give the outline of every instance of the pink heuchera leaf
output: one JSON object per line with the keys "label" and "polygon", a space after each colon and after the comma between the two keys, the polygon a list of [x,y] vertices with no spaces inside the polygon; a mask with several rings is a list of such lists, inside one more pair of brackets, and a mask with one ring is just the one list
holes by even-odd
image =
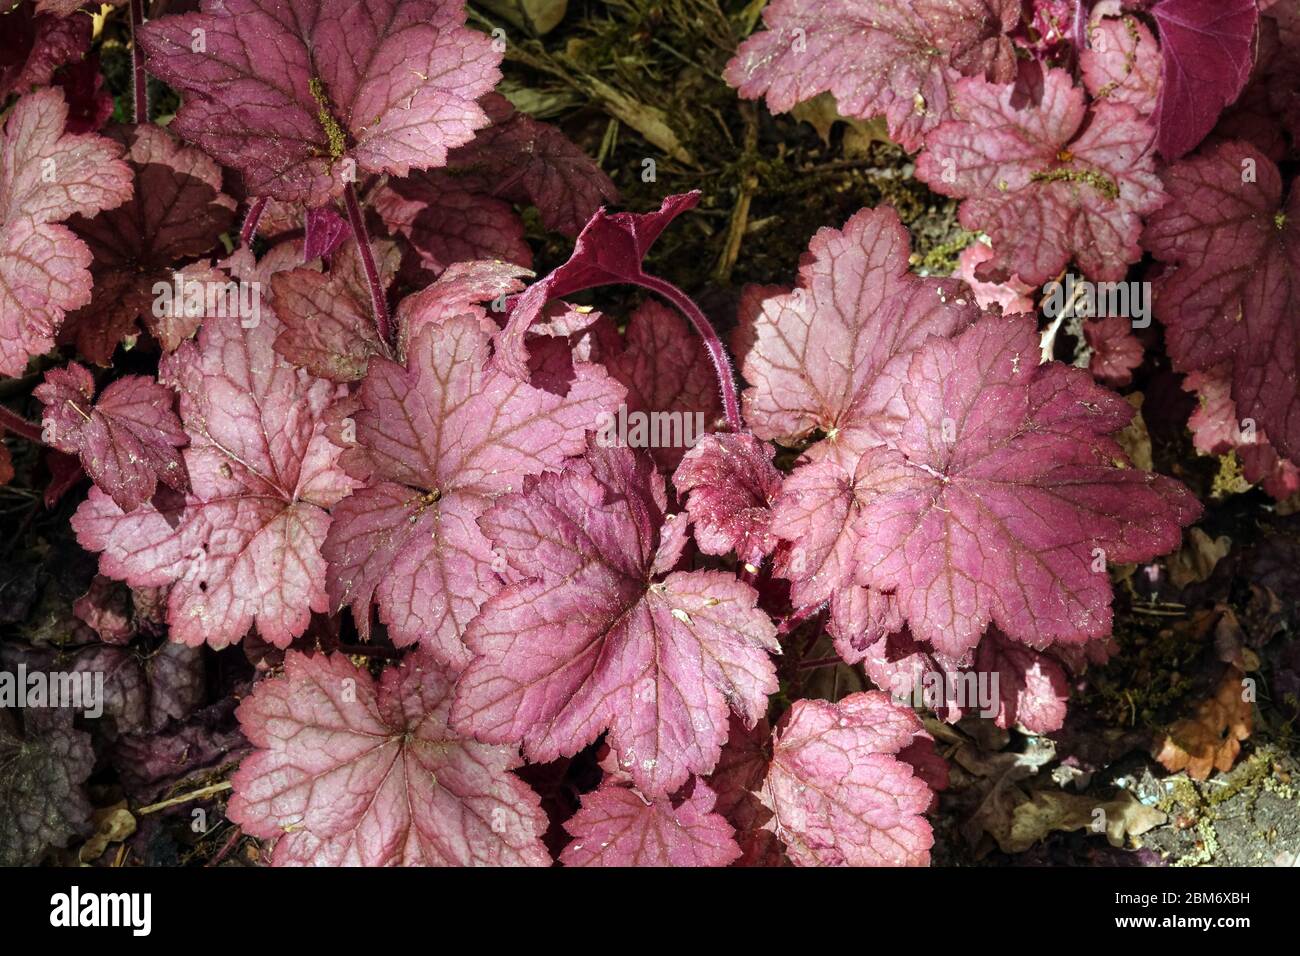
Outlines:
{"label": "pink heuchera leaf", "polygon": [[675,792],[691,774],[711,771],[726,737],[729,706],[751,724],[762,715],[777,683],[769,653],[780,651],[772,623],[755,605],[757,592],[731,575],[713,571],[664,573],[676,563],[681,539],[661,530],[668,508],[664,484],[649,458],[624,448],[594,449],[559,473],[542,475],[521,492],[503,497],[479,520],[486,534],[514,571],[517,580],[487,601],[466,632],[466,642],[476,656],[458,684],[454,725],[486,742],[522,741],[529,760],[544,761],[575,753],[608,729],[610,745],[640,791],[654,800]]}
{"label": "pink heuchera leaf", "polygon": [[490,320],[467,312],[421,326],[411,342],[406,366],[375,357],[357,395],[361,406],[354,416],[356,439],[374,471],[370,483],[337,506],[326,546],[330,600],[335,609],[350,604],[360,632],[368,635],[372,600],[396,645],[405,646],[420,641],[444,661],[465,664],[469,659],[460,637],[482,602],[500,587],[494,555],[476,522],[494,496],[520,488],[525,476],[558,467],[566,457],[580,453],[600,414],[617,406],[624,390],[595,365],[578,365],[570,391],[563,397],[533,387],[489,366]]}
{"label": "pink heuchera leaf", "polygon": [[184,453],[193,491],[182,500],[155,500],[126,515],[96,487],[74,517],[73,526],[83,547],[101,553],[100,572],[136,587],[172,585],[167,602],[171,639],[193,645],[206,642],[217,649],[240,640],[253,624],[265,641],[283,648],[306,629],[312,611],[326,612],[325,561],[320,552],[331,520],[327,510],[347,495],[354,485],[338,466],[339,449],[324,435],[326,410],[341,388],[293,367],[273,350],[281,325],[268,308],[255,323],[231,314],[206,316],[197,342],[187,342],[162,362],[162,379],[180,392],[180,414],[191,443]]}
{"label": "pink heuchera leaf", "polygon": [[1092,352],[1089,362],[1089,370],[1099,381],[1115,387],[1127,386],[1132,380],[1132,371],[1142,365],[1144,351],[1141,343],[1132,333],[1132,323],[1130,319],[1120,316],[1111,316],[1085,322],[1083,328],[1085,339]]}
{"label": "pink heuchera leaf", "polygon": [[133,192],[131,170],[120,160],[121,148],[110,140],[94,134],[73,135],[64,132],[68,107],[59,89],[44,89],[21,98],[7,117],[0,154],[0,373],[20,376],[29,358],[50,349],[65,313],[91,300],[91,252],[68,228],[56,222],[77,214],[89,216],[127,201]]}
{"label": "pink heuchera leaf", "polygon": [[[919,702],[953,724],[969,713],[991,718],[998,726],[1009,729],[1019,724],[1034,733],[1045,734],[1059,730],[1064,722],[1070,685],[1065,671],[1058,660],[1008,638],[993,627],[981,638],[971,665],[965,666],[914,641],[905,630],[879,639],[860,657],[870,680],[897,698]],[[981,684],[998,696],[987,701],[976,700]]]}
{"label": "pink heuchera leaf", "polygon": [[771,505],[781,490],[782,476],[772,464],[774,448],[747,433],[719,433],[706,436],[686,454],[673,477],[673,483],[679,493],[686,496],[686,509],[694,525],[694,535],[701,551],[707,554],[721,555],[734,551],[743,562],[756,565],[776,547],[777,540],[771,530]]}
{"label": "pink heuchera leaf", "polygon": [[[856,583],[847,583],[832,595],[826,629],[838,654],[849,664],[857,664],[883,638],[901,632],[905,626],[905,619],[896,594],[882,592]],[[794,543],[791,548],[797,560],[799,545]],[[846,567],[842,573],[847,580],[851,571]],[[855,539],[850,535],[845,542],[852,543]],[[852,512],[857,515],[856,501]]]}
{"label": "pink heuchera leaf", "polygon": [[1183,388],[1198,395],[1198,407],[1189,418],[1188,426],[1192,432],[1195,447],[1204,454],[1219,455],[1234,451],[1241,461],[1244,478],[1253,484],[1261,484],[1267,493],[1278,500],[1284,500],[1300,488],[1300,468],[1278,455],[1263,430],[1238,420],[1230,392],[1230,380],[1222,367],[1204,371],[1193,371],[1184,379]]}
{"label": "pink heuchera leaf", "polygon": [[[677,312],[652,299],[638,305],[628,322],[622,351],[602,358],[612,377],[627,387],[626,412],[622,417],[628,443],[633,447],[650,447],[657,464],[666,469],[676,468],[686,451],[714,427],[721,411],[717,379],[702,341]],[[628,416],[640,412],[638,419],[644,425],[642,437],[635,434],[637,423]],[[621,422],[616,415],[609,422],[611,433]]]}
{"label": "pink heuchera leaf", "polygon": [[911,152],[919,148],[926,132],[948,115],[953,85],[961,76],[983,75],[1005,82],[1014,74],[1014,53],[1005,33],[1018,22],[1021,5],[1013,0],[888,0],[884,2],[848,0],[826,3],[815,0],[779,0],[763,9],[764,30],[744,41],[723,76],[745,98],[765,97],[772,112],[782,112],[825,91],[834,94],[840,114],[865,119],[882,114],[887,118],[891,138]]}
{"label": "pink heuchera leaf", "polygon": [[1158,260],[1171,266],[1157,281],[1153,312],[1166,328],[1167,348],[1177,370],[1205,370],[1224,363],[1229,367],[1238,417],[1254,419],[1283,457],[1300,462],[1300,339],[1294,318],[1300,303],[1300,189],[1293,188],[1284,200],[1278,167],[1254,147],[1238,141],[1210,145],[1204,152],[1170,166],[1162,173],[1172,202],[1149,220],[1142,243]]}
{"label": "pink heuchera leaf", "polygon": [[327,205],[308,209],[304,217],[304,260],[309,261],[316,258],[329,258],[342,244],[351,232],[349,224],[332,206]]}
{"label": "pink heuchera leaf", "polygon": [[1110,633],[1111,583],[1104,563],[1145,560],[1178,547],[1182,529],[1200,514],[1199,504],[1181,483],[1132,468],[1111,433],[1126,425],[1133,412],[1127,402],[1093,383],[1088,373],[1055,363],[1039,366],[1039,340],[1033,318],[985,318],[951,340],[931,338],[911,358],[902,397],[908,409],[904,426],[888,445],[865,452],[854,476],[859,495],[855,557],[859,582],[895,595],[915,637],[955,660],[964,660],[991,621],[1010,637],[1038,647],[1055,642],[1077,644]]}
{"label": "pink heuchera leaf", "polygon": [[574,840],[563,850],[559,861],[567,866],[658,867],[725,867],[742,855],[731,826],[714,809],[716,796],[702,780],[693,780],[689,794],[675,801],[667,798],[649,801],[631,787],[608,782],[581,798],[581,807],[564,825]]}
{"label": "pink heuchera leaf", "polygon": [[996,305],[1003,314],[1010,314],[1035,311],[1034,301],[1031,297],[1034,288],[1025,283],[1016,275],[1009,276],[1005,282],[982,281],[976,277],[976,268],[994,257],[992,246],[976,240],[959,254],[958,267],[953,273],[954,277],[962,279],[971,289],[980,308],[990,310]]}
{"label": "pink heuchera leaf", "polygon": [[74,217],[68,224],[87,245],[95,258],[91,270],[95,285],[90,303],[68,317],[59,340],[75,342],[80,353],[95,364],[108,365],[120,340],[137,330],[137,320],[143,318],[147,327],[173,348],[178,344],[167,333],[168,322],[175,318],[176,298],[171,312],[156,306],[155,283],[176,287],[176,266],[211,251],[234,222],[235,201],[221,191],[223,175],[219,166],[198,149],[184,145],[159,126],[141,125],[114,130],[114,139],[123,142],[136,185],[131,201],[92,218]]}
{"label": "pink heuchera leaf", "polygon": [[813,237],[799,273],[799,286],[792,292],[748,299],[753,309],[741,314],[733,345],[749,387],[743,395],[744,417],[758,437],[794,446],[818,431],[826,436],[808,454],[816,460],[831,459],[851,466],[862,449],[877,444],[892,427],[890,403],[899,387],[892,363],[933,335],[948,335],[972,322],[980,311],[960,282],[948,279],[922,279],[909,272],[910,237],[891,207],[859,210],[841,229],[821,228]]}
{"label": "pink heuchera leaf", "polygon": [[639,279],[644,286],[649,279],[642,271],[642,260],[664,229],[678,216],[696,206],[700,192],[666,196],[659,210],[651,213],[606,213],[602,207],[586,224],[577,238],[570,258],[546,276],[534,283],[512,302],[508,323],[496,339],[496,363],[515,377],[522,379],[528,376],[528,357],[524,338],[531,325],[541,314],[547,302],[589,288]]}
{"label": "pink heuchera leaf", "polygon": [[278,838],[271,857],[272,865],[387,866],[549,865],[551,861],[539,838],[548,825],[535,792],[509,772],[521,764],[517,750],[465,740],[448,728],[453,674],[424,654],[416,654],[385,670],[378,682],[341,655],[306,655],[290,650],[282,676],[259,683],[237,710],[242,729],[256,749],[235,774],[228,816],[252,835],[265,839]]}
{"label": "pink heuchera leaf", "polygon": [[523,278],[532,274],[525,268],[504,261],[469,261],[453,264],[433,283],[403,299],[397,310],[399,350],[404,355],[408,350],[408,344],[425,325],[440,325],[448,319],[458,315],[468,315],[478,319],[487,328],[492,319],[480,303],[491,302],[496,313],[496,303],[524,288]]}
{"label": "pink heuchera leaf", "polygon": [[1222,110],[1236,99],[1248,81],[1252,65],[1259,12],[1256,0],[1159,0],[1150,10],[1160,33],[1163,64],[1159,97],[1153,119],[1158,131],[1158,147],[1165,159],[1175,160],[1196,147],[1214,126]]}
{"label": "pink heuchera leaf", "polygon": [[932,800],[929,786],[899,754],[924,734],[919,718],[878,691],[850,695],[836,704],[812,699],[796,700],[775,731],[772,758],[761,797],[774,816],[769,825],[785,844],[791,861],[803,866],[927,866],[934,835],[923,815]]}
{"label": "pink heuchera leaf", "polygon": [[127,376],[113,381],[94,402],[94,379],[84,367],[72,362],[67,368],[47,371],[44,383],[33,392],[44,404],[43,433],[54,447],[71,454],[78,454],[88,476],[124,511],[131,511],[152,497],[159,480],[179,492],[189,491],[188,475],[179,449],[189,441],[174,410],[174,393],[145,376]]}
{"label": "pink heuchera leaf", "polygon": [[824,227],[813,237],[794,292],[750,298],[735,335],[735,349],[750,387],[743,394],[745,417],[757,437],[794,445],[817,433],[826,436],[811,446],[773,506],[772,530],[777,536],[800,544],[778,561],[777,572],[793,581],[792,598],[798,606],[823,602],[852,581],[853,516],[857,507],[852,472],[863,450],[878,444],[899,427],[898,395],[906,369],[906,356],[931,335],[947,336],[969,324],[980,313],[970,294],[958,280],[920,278],[909,272],[909,237],[892,208],[856,212],[841,231]]}
{"label": "pink heuchera leaf", "polygon": [[[250,193],[318,207],[340,194],[360,171],[405,176],[411,169],[443,165],[449,149],[467,142],[488,119],[476,101],[498,82],[500,57],[488,36],[465,27],[461,0],[376,0],[363,4],[345,0],[204,0],[202,13],[168,16],[146,23],[138,38],[150,72],[185,94],[174,124],[178,134],[244,175]],[[194,30],[203,30],[204,46],[195,51]]]}
{"label": "pink heuchera leaf", "polygon": [[1155,111],[1160,88],[1161,50],[1147,26],[1132,16],[1095,16],[1088,26],[1086,47],[1079,51],[1079,64],[1085,86],[1092,99],[1130,105],[1142,116],[1149,116]]}
{"label": "pink heuchera leaf", "polygon": [[[370,296],[355,242],[350,240],[337,254],[328,274],[306,266],[277,272],[270,277],[275,310],[284,327],[275,342],[275,349],[291,362],[317,376],[338,382],[357,381],[364,375],[371,356],[390,354],[388,345],[380,341],[371,310]],[[375,243],[374,248],[381,280],[386,283],[397,270],[400,255],[392,243]]]}
{"label": "pink heuchera leaf", "polygon": [[50,83],[55,71],[64,64],[83,59],[90,48],[91,34],[89,18],[62,18],[38,13],[34,3],[16,3],[0,14],[0,100],[6,99],[13,92],[23,93],[33,86],[42,86]]}
{"label": "pink heuchera leaf", "polygon": [[1103,100],[1086,109],[1084,91],[1074,85],[1067,71],[1047,70],[1040,82],[1023,79],[1017,85],[993,84],[977,78],[960,81],[955,94],[955,118],[932,130],[916,166],[916,176],[940,193],[964,199],[958,214],[963,227],[988,233],[996,255],[975,272],[980,279],[1000,281],[1013,273],[1034,286],[1056,277],[1072,259],[1089,278],[1104,281],[1122,281],[1129,265],[1140,257],[1138,242],[1142,217],[1159,208],[1165,198],[1154,170],[1151,126],[1132,107]]}
{"label": "pink heuchera leaf", "polygon": [[[90,735],[73,727],[73,710],[65,708],[26,707],[21,710],[0,709],[0,836],[0,867],[32,866],[40,862],[49,846],[64,846],[71,838],[86,831],[92,810],[82,787],[95,765],[95,756]],[[17,724],[16,713],[21,713],[22,729]]]}

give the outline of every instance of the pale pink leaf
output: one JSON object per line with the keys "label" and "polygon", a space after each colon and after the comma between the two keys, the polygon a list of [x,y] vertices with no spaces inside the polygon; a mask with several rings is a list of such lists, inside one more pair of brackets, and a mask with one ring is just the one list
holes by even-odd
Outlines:
{"label": "pale pink leaf", "polygon": [[282,677],[261,682],[237,711],[244,732],[256,749],[236,773],[228,815],[251,835],[277,840],[271,859],[273,865],[386,866],[549,865],[550,858],[539,839],[547,824],[536,794],[510,772],[521,764],[516,750],[465,740],[450,730],[447,721],[454,675],[421,653],[385,670],[378,682],[341,655],[305,655],[290,650]]}
{"label": "pale pink leaf", "polygon": [[718,433],[706,436],[684,456],[673,477],[673,482],[679,493],[686,496],[686,508],[694,527],[695,539],[704,553],[719,555],[734,551],[741,560],[756,565],[777,545],[771,529],[771,504],[781,490],[782,476],[772,464],[773,447],[747,433]]}
{"label": "pale pink leaf", "polygon": [[1006,0],[887,0],[878,3],[867,0],[777,0],[763,10],[764,30],[744,41],[723,77],[745,98],[765,97],[772,112],[782,112],[825,91],[834,94],[840,114],[864,119],[883,114],[888,122],[891,137],[911,152],[918,149],[926,132],[950,114],[953,84],[962,76],[986,75],[1006,82],[1014,70],[1015,56],[1006,33],[1019,22],[1020,4]]}
{"label": "pale pink leaf", "polygon": [[1037,81],[995,85],[978,78],[962,80],[957,86],[954,118],[929,132],[915,175],[939,193],[964,199],[958,214],[964,227],[989,234],[995,255],[975,271],[978,278],[1000,282],[1013,273],[1032,286],[1050,281],[1073,261],[1090,280],[1119,281],[1140,255],[1138,241],[1143,217],[1157,210],[1166,199],[1154,167],[1153,127],[1130,106],[1103,100],[1086,107],[1084,90],[1075,86],[1068,72],[1051,69]]}
{"label": "pale pink leaf", "polygon": [[858,466],[857,573],[859,582],[896,595],[914,636],[955,660],[964,660],[991,621],[1010,637],[1038,647],[1054,642],[1077,644],[1110,633],[1112,588],[1105,563],[1145,560],[1178,547],[1182,529],[1198,516],[1201,508],[1189,491],[1176,481],[1133,468],[1112,436],[1133,415],[1128,402],[1094,384],[1086,372],[1055,363],[1039,366],[1039,336],[1032,317],[984,318],[952,340],[932,338],[912,356],[903,395],[910,415],[889,446],[867,451]]}
{"label": "pale pink leaf", "polygon": [[337,609],[350,604],[359,630],[368,634],[372,600],[399,647],[420,641],[447,662],[467,663],[461,635],[480,604],[499,587],[492,554],[475,521],[493,496],[521,488],[525,476],[560,466],[566,457],[580,453],[600,414],[618,405],[623,389],[595,366],[581,365],[567,396],[539,390],[489,366],[490,335],[485,318],[468,312],[422,326],[412,340],[406,366],[375,357],[359,390],[360,408],[354,415],[357,441],[373,470],[373,482],[336,508],[334,525],[325,546],[331,604]]}
{"label": "pale pink leaf", "polygon": [[1132,319],[1120,316],[1110,316],[1085,322],[1083,328],[1086,343],[1093,350],[1089,360],[1089,369],[1100,382],[1116,387],[1128,385],[1132,380],[1132,372],[1142,364],[1144,353],[1142,344],[1132,333]]}
{"label": "pale pink leaf", "polygon": [[340,449],[325,436],[325,412],[341,388],[297,369],[273,351],[280,324],[268,307],[253,321],[234,315],[207,315],[197,342],[187,342],[163,361],[161,378],[180,392],[180,415],[191,444],[184,452],[192,490],[169,518],[154,501],[126,516],[95,488],[72,522],[82,546],[102,553],[100,571],[137,587],[172,584],[167,605],[172,639],[192,645],[206,643],[219,648],[238,641],[253,624],[263,639],[283,648],[306,629],[311,613],[328,610],[322,547],[331,520],[327,510],[349,494],[354,484],[337,465]]}
{"label": "pale pink leaf", "polygon": [[69,229],[56,223],[75,215],[91,216],[127,201],[132,194],[132,177],[117,144],[96,134],[65,134],[68,109],[61,90],[43,89],[22,97],[8,114],[0,149],[0,373],[20,376],[30,357],[49,350],[66,313],[87,303],[91,297],[90,250]]}
{"label": "pale pink leaf", "polygon": [[741,855],[731,826],[714,809],[716,797],[703,781],[696,779],[690,786],[690,795],[675,801],[665,797],[651,802],[631,787],[607,783],[581,798],[581,807],[564,825],[573,839],[559,857],[564,866],[656,867],[725,867]]}
{"label": "pale pink leaf", "polygon": [[1148,116],[1155,111],[1160,86],[1161,66],[1161,50],[1149,28],[1134,16],[1125,14],[1121,16],[1094,16],[1088,27],[1087,45],[1079,54],[1079,64],[1086,89],[1092,98],[1132,106],[1141,116]]}
{"label": "pale pink leaf", "polygon": [[878,692],[852,694],[835,704],[819,700],[797,700],[775,731],[772,759],[761,797],[774,816],[769,825],[785,844],[791,860],[801,866],[927,866],[934,837],[923,815],[932,800],[930,788],[898,754],[924,734],[919,718]]}

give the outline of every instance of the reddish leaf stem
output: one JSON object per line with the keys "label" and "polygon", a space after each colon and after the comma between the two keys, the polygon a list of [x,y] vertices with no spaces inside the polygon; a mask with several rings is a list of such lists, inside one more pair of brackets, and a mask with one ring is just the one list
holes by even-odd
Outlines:
{"label": "reddish leaf stem", "polygon": [[392,345],[391,325],[384,290],[376,267],[370,240],[364,221],[364,217],[353,183],[347,183],[344,195],[349,220],[352,227],[369,287],[374,319],[381,341],[388,345]]}
{"label": "reddish leaf stem", "polygon": [[0,404],[0,431],[7,431],[41,445],[45,444],[42,437],[42,430],[39,425],[31,422],[17,413]]}
{"label": "reddish leaf stem", "polygon": [[131,51],[133,79],[133,117],[137,124],[149,122],[149,109],[147,83],[147,74],[144,68],[143,57],[138,41],[138,33],[144,22],[144,0],[130,0]]}
{"label": "reddish leaf stem", "polygon": [[226,857],[242,835],[242,829],[236,826],[218,853],[204,865],[207,867],[217,867]]}
{"label": "reddish leaf stem", "polygon": [[268,201],[266,197],[257,197],[252,200],[240,231],[240,243],[244,246],[250,245],[255,235]]}
{"label": "reddish leaf stem", "polygon": [[703,340],[715,370],[720,387],[726,419],[731,430],[738,432],[743,430],[733,372],[729,357],[711,322],[688,295],[672,283],[657,277],[642,273],[628,280],[655,292],[670,302],[689,319]]}
{"label": "reddish leaf stem", "polygon": [[778,627],[778,636],[788,634],[805,621],[811,618],[825,607],[825,602],[818,604],[810,604],[798,609],[782,620]]}

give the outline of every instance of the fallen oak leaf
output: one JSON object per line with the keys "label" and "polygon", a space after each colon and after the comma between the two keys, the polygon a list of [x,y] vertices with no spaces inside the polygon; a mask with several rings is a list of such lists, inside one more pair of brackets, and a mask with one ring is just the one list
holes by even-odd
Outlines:
{"label": "fallen oak leaf", "polygon": [[1152,755],[1171,773],[1186,771],[1193,779],[1206,780],[1214,770],[1225,772],[1231,769],[1241,749],[1241,742],[1249,738],[1254,728],[1254,707],[1246,691],[1245,675],[1235,667],[1229,666],[1211,697],[1198,704],[1194,715],[1177,720],[1155,743]]}
{"label": "fallen oak leaf", "polygon": [[1086,829],[1095,832],[1103,832],[1111,846],[1122,848],[1126,846],[1129,837],[1136,837],[1166,822],[1168,818],[1164,812],[1140,803],[1129,791],[1121,790],[1111,800],[1100,802],[1094,797],[1051,790],[1035,790],[1029,800],[1017,805],[1012,813],[1010,829],[1005,838],[999,840],[999,847],[1004,853],[1014,854],[1023,852],[1055,831],[1074,831]]}

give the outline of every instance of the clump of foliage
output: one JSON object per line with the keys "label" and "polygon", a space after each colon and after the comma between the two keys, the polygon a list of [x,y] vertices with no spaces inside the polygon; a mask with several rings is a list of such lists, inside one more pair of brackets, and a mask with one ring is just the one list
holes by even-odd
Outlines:
{"label": "clump of foliage", "polygon": [[[1176,550],[1203,505],[1179,479],[1139,466],[1122,437],[1134,408],[1121,394],[1159,343],[1135,337],[1123,314],[1082,313],[1080,362],[1057,361],[1059,321],[1040,332],[1034,301],[1075,268],[1085,283],[1152,282],[1168,360],[1204,402],[1191,423],[1199,448],[1240,452],[1249,479],[1281,498],[1294,491],[1300,450],[1298,193],[1285,182],[1297,135],[1295,3],[1237,0],[1203,24],[1204,3],[1064,5],[1051,0],[849,3],[773,0],[752,36],[756,9],[674,0],[656,14],[621,2],[568,53],[475,29],[460,0],[225,0],[145,19],[138,3],[107,13],[130,46],[134,117],[112,124],[96,61],[105,16],[45,0],[6,11],[0,212],[0,368],[40,422],[5,407],[0,428],[48,452],[23,468],[47,476],[50,503],[90,479],[69,526],[99,568],[65,636],[3,644],[4,665],[108,675],[102,724],[47,707],[0,710],[0,860],[30,864],[87,831],[96,754],[136,803],[237,761],[226,815],[278,865],[919,865],[930,861],[932,809],[949,776],[929,731],[902,698],[919,684],[993,678],[987,718],[1045,735],[1063,727],[1072,682],[1111,652],[1114,565],[1144,564]],[[748,101],[727,119],[706,109],[673,126],[699,88],[708,103],[762,98],[775,114],[831,93],[839,116],[885,128],[863,155],[915,167],[905,184],[873,183],[872,205],[840,215],[805,205],[819,228],[780,272],[765,255],[743,264],[752,203],[788,203],[801,175],[761,152],[773,118]],[[625,123],[657,152],[625,191],[637,212],[609,212],[621,185],[560,129],[536,118],[500,69],[504,56],[602,103],[612,116],[599,158]],[[709,53],[652,102],[633,98],[637,62],[598,51],[675,34],[685,17]],[[701,216],[701,192],[663,189],[710,138],[729,140],[726,165],[700,177],[731,190],[732,212]],[[823,631],[836,658],[875,684],[822,700],[809,676]],[[740,289],[730,342],[684,288],[729,284],[734,274],[763,281]],[[586,761],[589,785],[567,806],[540,771]],[[954,207],[959,221],[915,247],[905,224]],[[149,75],[180,97],[168,124],[150,121]],[[977,703],[944,696],[927,704],[954,723]]]}

